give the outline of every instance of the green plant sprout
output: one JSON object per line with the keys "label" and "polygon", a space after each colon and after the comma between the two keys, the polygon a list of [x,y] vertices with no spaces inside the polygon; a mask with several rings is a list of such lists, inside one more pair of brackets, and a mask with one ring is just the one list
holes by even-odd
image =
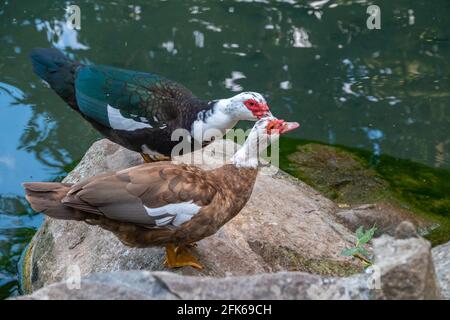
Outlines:
{"label": "green plant sprout", "polygon": [[375,226],[365,231],[361,225],[355,233],[357,240],[355,246],[350,248],[344,248],[341,252],[341,256],[352,256],[361,260],[362,260],[366,267],[371,266],[372,264],[369,253],[364,247],[373,237],[375,232],[377,229]]}

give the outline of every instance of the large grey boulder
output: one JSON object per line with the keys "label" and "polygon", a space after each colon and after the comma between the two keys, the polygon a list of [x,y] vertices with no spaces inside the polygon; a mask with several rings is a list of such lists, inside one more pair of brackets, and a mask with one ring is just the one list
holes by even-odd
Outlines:
{"label": "large grey boulder", "polygon": [[[361,264],[356,260],[340,256],[341,249],[349,245],[353,238],[349,231],[335,220],[336,205],[303,183],[279,171],[276,175],[259,174],[250,200],[242,212],[216,234],[199,242],[194,251],[206,268],[200,271],[188,267],[172,270],[178,274],[220,277],[235,275],[250,275],[282,271],[301,271],[330,276],[345,276],[362,270]],[[26,292],[30,292],[80,273],[83,277],[92,273],[126,270],[138,270],[157,271],[166,270],[163,263],[164,252],[162,248],[135,249],[124,246],[114,235],[97,227],[78,222],[64,221],[47,218],[32,240],[24,258],[23,275],[23,286]],[[125,149],[105,139],[94,143],[80,163],[64,181],[73,183],[103,172],[125,168],[142,162],[140,155]],[[236,146],[233,142],[220,140],[193,155],[197,159],[203,155],[204,167],[213,167],[219,165],[231,155]],[[186,161],[187,156],[178,161]]]}
{"label": "large grey boulder", "polygon": [[375,267],[374,271],[380,275],[379,282],[379,290],[374,291],[377,299],[416,300],[421,299],[438,299],[442,298],[440,286],[437,279],[432,257],[431,252],[431,244],[426,240],[418,236],[415,232],[415,227],[409,222],[403,222],[397,229],[396,239],[386,235],[379,238],[374,239],[373,243],[375,259],[374,260]]}
{"label": "large grey boulder", "polygon": [[396,239],[387,235],[374,240],[374,252],[376,264],[366,272],[347,277],[328,277],[299,272],[283,272],[244,276],[236,276],[220,278],[184,276],[166,272],[128,271],[93,274],[83,278],[79,282],[73,281],[56,283],[39,290],[28,296],[19,297],[18,299],[201,299],[344,299],[440,299],[440,292],[434,272],[429,243],[420,237]]}
{"label": "large grey boulder", "polygon": [[[336,298],[368,298],[369,290],[363,290],[362,294],[355,285],[357,281],[343,283],[334,278],[324,279],[317,275],[299,272],[283,272],[268,274],[219,278],[183,276],[168,272],[128,271],[93,274],[81,280],[79,289],[69,286],[64,282],[53,284],[43,288],[28,296],[23,296],[15,299],[37,299],[41,300],[58,299],[84,299],[88,300],[99,299],[171,299],[195,299],[199,300],[212,299],[318,299],[327,290],[327,296],[332,295]],[[344,288],[344,290],[335,290],[339,288]]]}
{"label": "large grey boulder", "polygon": [[432,251],[433,260],[435,267],[438,279],[442,290],[442,294],[444,298],[450,300],[450,242],[446,243],[433,248]]}

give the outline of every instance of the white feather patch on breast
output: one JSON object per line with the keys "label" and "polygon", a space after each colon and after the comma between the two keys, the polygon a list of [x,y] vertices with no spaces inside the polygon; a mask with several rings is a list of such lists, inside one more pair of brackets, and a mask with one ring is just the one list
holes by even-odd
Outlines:
{"label": "white feather patch on breast", "polygon": [[221,138],[225,134],[227,130],[232,128],[236,125],[237,121],[228,114],[223,111],[229,101],[226,99],[222,99],[217,102],[214,110],[205,113],[202,111],[197,114],[197,119],[193,123],[191,129],[191,133],[192,137],[199,142],[206,141],[210,141],[214,138]]}
{"label": "white feather patch on breast", "polygon": [[133,131],[138,129],[149,128],[153,128],[147,123],[140,122],[132,119],[127,118],[123,117],[119,109],[113,107],[108,104],[107,107],[108,118],[110,125],[111,128],[118,130]]}
{"label": "white feather patch on breast", "polygon": [[149,208],[145,206],[144,207],[148,215],[154,218],[156,222],[157,226],[164,226],[170,224],[174,226],[178,226],[185,222],[190,220],[197,212],[202,208],[196,204],[192,201],[179,203],[169,204],[161,207],[155,208]]}

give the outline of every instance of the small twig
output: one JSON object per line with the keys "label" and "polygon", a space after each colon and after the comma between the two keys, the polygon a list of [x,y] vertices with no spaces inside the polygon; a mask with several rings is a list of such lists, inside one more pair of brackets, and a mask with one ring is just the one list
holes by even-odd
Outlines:
{"label": "small twig", "polygon": [[354,257],[359,259],[366,263],[366,264],[371,265],[372,265],[372,262],[360,254],[358,253],[357,253],[353,255]]}

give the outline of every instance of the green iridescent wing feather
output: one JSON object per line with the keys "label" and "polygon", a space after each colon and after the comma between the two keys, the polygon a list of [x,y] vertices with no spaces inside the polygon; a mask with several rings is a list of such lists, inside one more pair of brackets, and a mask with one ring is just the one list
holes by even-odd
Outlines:
{"label": "green iridescent wing feather", "polygon": [[184,94],[191,94],[188,90],[173,82],[153,74],[127,70],[106,66],[97,65],[82,67],[78,70],[75,83],[77,103],[81,112],[88,117],[105,126],[110,127],[107,106],[109,105],[114,108],[119,109],[122,116],[140,122],[144,122],[155,128],[162,126],[173,120],[177,117],[175,97],[181,92]]}

